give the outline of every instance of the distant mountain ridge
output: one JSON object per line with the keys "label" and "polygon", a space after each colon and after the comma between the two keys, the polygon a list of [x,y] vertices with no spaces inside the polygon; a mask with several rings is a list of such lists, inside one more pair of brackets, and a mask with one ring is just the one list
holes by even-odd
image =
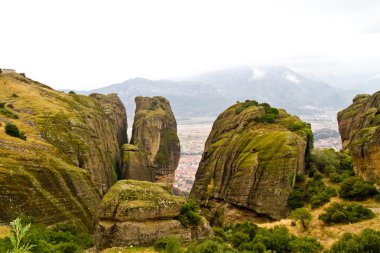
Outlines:
{"label": "distant mountain ridge", "polygon": [[178,119],[194,117],[210,116],[214,117],[222,111],[232,103],[249,99],[254,99],[260,102],[266,102],[287,110],[291,113],[312,113],[313,110],[328,109],[338,110],[348,105],[353,95],[352,92],[333,87],[325,83],[308,78],[285,67],[266,67],[261,68],[239,67],[206,73],[184,81],[154,80],[139,78],[130,79],[124,82],[89,91],[78,91],[83,94],[96,93],[117,93],[126,106],[129,115],[134,116],[134,97],[139,96],[162,96],[167,98],[171,103],[175,115]]}

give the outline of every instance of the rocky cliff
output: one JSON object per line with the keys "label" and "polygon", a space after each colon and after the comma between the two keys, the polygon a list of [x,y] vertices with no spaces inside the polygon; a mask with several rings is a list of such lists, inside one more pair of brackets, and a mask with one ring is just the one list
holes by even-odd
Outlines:
{"label": "rocky cliff", "polygon": [[[305,157],[312,147],[312,134],[309,125],[301,121],[298,117],[289,115],[283,110],[278,110],[266,104],[259,104],[255,101],[248,101],[235,104],[219,115],[215,122],[205,145],[205,149],[196,176],[190,197],[194,198],[209,212],[207,216],[215,223],[227,224],[231,221],[222,221],[228,216],[234,218],[223,212],[241,208],[243,213],[248,212],[258,216],[265,216],[276,219],[285,217],[289,212],[287,204],[288,196],[294,185],[296,175],[303,172],[305,167]],[[228,203],[228,210],[223,210],[224,205]]]}
{"label": "rocky cliff", "polygon": [[372,95],[358,95],[353,99],[353,103],[348,107],[338,113],[339,132],[340,132],[343,145],[343,149],[349,149],[353,158],[355,173],[367,180],[377,182],[380,178],[380,91]]}
{"label": "rocky cliff", "polygon": [[[174,174],[179,162],[180,154],[180,145],[177,133],[177,126],[175,118],[171,109],[169,101],[162,97],[135,97],[136,109],[132,133],[131,144],[136,147],[132,149],[128,148],[124,150],[124,166],[125,174],[134,175],[140,174],[138,177],[129,177],[127,178],[151,181],[152,176],[155,180],[153,181],[166,183],[171,186],[174,181]],[[135,163],[129,158],[136,156],[138,151],[140,156],[145,153],[148,159],[148,163],[152,170],[152,174],[147,173],[147,178],[137,171],[142,167],[140,163]]]}
{"label": "rocky cliff", "polygon": [[99,224],[96,235],[96,246],[101,249],[118,246],[148,246],[153,244],[155,240],[166,236],[173,235],[180,237],[185,240],[190,240],[191,236],[191,230],[184,228],[179,221],[174,218],[180,214],[181,205],[185,202],[184,198],[177,197],[172,195],[169,188],[164,184],[131,180],[121,180],[116,183],[104,197],[98,210]]}
{"label": "rocky cliff", "polygon": [[[117,172],[121,164],[121,145],[127,142],[126,130],[127,130],[125,109],[118,97],[112,94],[107,96],[96,94],[88,96],[61,93],[19,74],[0,74],[0,125],[0,222],[7,222],[21,214],[31,215],[40,218],[42,222],[49,224],[61,221],[73,220],[90,229],[94,226],[94,211],[100,200],[101,194],[117,181]],[[23,132],[27,139],[23,140],[4,133],[7,123],[13,123]]]}

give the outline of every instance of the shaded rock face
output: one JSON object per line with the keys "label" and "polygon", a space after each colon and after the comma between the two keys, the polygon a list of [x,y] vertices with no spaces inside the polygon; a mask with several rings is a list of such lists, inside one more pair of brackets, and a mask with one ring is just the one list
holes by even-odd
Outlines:
{"label": "shaded rock face", "polygon": [[185,240],[190,240],[191,236],[191,230],[183,227],[180,222],[173,219],[180,214],[180,209],[185,200],[184,198],[177,197],[171,194],[166,184],[161,184],[143,181],[127,180],[121,180],[114,185],[104,197],[99,207],[98,213],[99,223],[95,238],[96,248],[101,249],[118,246],[147,246],[151,245],[158,239],[167,236],[173,235],[178,236]]}
{"label": "shaded rock face", "polygon": [[[178,165],[180,154],[180,143],[177,134],[177,126],[175,118],[171,109],[169,101],[162,97],[135,97],[136,109],[132,133],[131,144],[136,146],[139,149],[146,152],[148,159],[149,167],[153,168],[152,174],[156,182],[166,183],[169,185],[173,185],[175,171]],[[140,170],[140,164],[134,165],[127,160],[123,162],[128,165],[127,166],[129,170]],[[132,150],[125,150],[124,154],[124,158],[130,156],[125,154],[125,152],[129,152]],[[143,180],[151,181],[150,176]],[[128,172],[131,174],[136,174],[136,172]],[[134,179],[142,179],[141,178],[131,178]]]}
{"label": "shaded rock face", "polygon": [[[121,163],[121,145],[126,142],[126,115],[124,107],[116,95],[94,95],[90,97],[73,94],[68,95],[54,90],[49,87],[17,74],[0,74],[0,100],[17,118],[12,118],[0,113],[0,222],[7,222],[22,214],[34,216],[44,223],[49,224],[65,221],[72,221],[85,228],[90,230],[94,228],[95,212],[96,208],[100,202],[101,194],[117,181],[116,173]],[[27,137],[26,141],[5,134],[4,125],[10,122],[16,124],[20,130],[24,132]]]}
{"label": "shaded rock face", "polygon": [[299,118],[288,114],[283,110],[279,110],[278,117],[274,123],[260,123],[259,119],[263,119],[267,113],[264,106],[249,106],[253,101],[246,101],[246,103],[238,103],[223,112],[214,123],[212,130],[206,142],[204,151],[190,196],[196,199],[203,207],[212,209],[209,203],[213,200],[219,200],[231,204],[236,208],[246,209],[259,216],[266,216],[276,219],[284,218],[290,211],[287,205],[288,196],[294,185],[296,175],[303,172],[305,167],[305,154],[310,150],[308,136],[312,135],[309,125],[301,122]]}
{"label": "shaded rock face", "polygon": [[121,178],[133,179],[135,180],[155,182],[155,171],[153,165],[149,161],[148,154],[145,150],[141,149],[134,145],[130,144],[124,144],[122,151],[122,159],[123,163],[122,168],[120,175]]}
{"label": "shaded rock face", "polygon": [[380,91],[372,95],[358,95],[353,99],[353,103],[348,107],[338,113],[338,117],[339,131],[342,139],[343,149],[349,149],[353,158],[355,174],[367,180],[375,182],[380,178]]}

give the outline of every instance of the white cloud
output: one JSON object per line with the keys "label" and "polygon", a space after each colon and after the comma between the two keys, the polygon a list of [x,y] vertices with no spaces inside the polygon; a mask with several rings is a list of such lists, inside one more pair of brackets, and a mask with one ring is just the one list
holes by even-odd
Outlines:
{"label": "white cloud", "polygon": [[265,77],[266,73],[265,71],[259,68],[255,67],[251,67],[251,68],[253,72],[251,78],[251,80],[256,80],[261,79]]}
{"label": "white cloud", "polygon": [[283,77],[285,79],[291,82],[298,84],[300,83],[300,80],[294,75],[288,72],[284,74]]}

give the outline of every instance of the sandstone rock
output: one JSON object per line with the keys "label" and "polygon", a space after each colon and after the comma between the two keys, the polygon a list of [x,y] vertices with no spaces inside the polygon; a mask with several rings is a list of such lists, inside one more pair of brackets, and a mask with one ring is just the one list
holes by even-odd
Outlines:
{"label": "sandstone rock", "polygon": [[[19,117],[14,119],[0,113],[0,181],[0,223],[10,221],[22,214],[34,216],[44,223],[49,224],[66,221],[72,221],[85,228],[91,230],[94,226],[96,208],[100,202],[101,193],[117,181],[116,173],[121,163],[120,148],[123,143],[127,142],[126,135],[126,115],[124,107],[116,95],[94,95],[90,97],[73,94],[69,95],[52,89],[47,86],[17,74],[0,74],[0,102],[12,105],[11,111]],[[6,135],[4,131],[4,126],[7,121],[16,124],[27,137],[26,141]]]}
{"label": "sandstone rock", "polygon": [[153,166],[149,161],[148,155],[146,151],[137,147],[137,146],[130,144],[125,144],[123,147],[122,161],[123,161],[122,169],[120,175],[121,178],[133,179],[135,180],[155,182],[155,170]]}
{"label": "sandstone rock", "polygon": [[253,101],[247,101],[243,103],[239,103],[232,106],[221,114],[214,123],[212,130],[207,140],[202,158],[190,196],[194,198],[205,208],[211,208],[207,205],[212,199],[220,200],[241,208],[250,210],[258,216],[267,216],[277,220],[288,215],[290,210],[287,205],[288,196],[294,185],[296,174],[303,172],[305,167],[305,154],[310,153],[312,134],[309,125],[300,121],[298,117],[289,115],[283,110],[279,110],[278,119],[273,123],[261,123],[266,120],[271,122],[271,116],[276,109],[271,108],[266,104],[259,106]]}
{"label": "sandstone rock", "polygon": [[167,186],[161,184],[142,181],[130,180],[120,180],[110,189],[104,197],[99,207],[98,217],[101,219],[111,219],[117,221],[141,221],[149,219],[165,219],[173,218],[179,215],[181,206],[185,202],[185,198],[176,197],[169,192]]}
{"label": "sandstone rock", "polygon": [[96,246],[100,249],[117,246],[147,246],[151,245],[158,239],[167,236],[177,236],[185,240],[190,240],[191,236],[191,230],[183,227],[180,222],[173,219],[180,214],[180,208],[186,199],[174,196],[170,192],[166,184],[162,184],[142,181],[128,180],[121,180],[114,185],[104,197],[98,211],[99,224],[96,234]]}
{"label": "sandstone rock", "polygon": [[[172,185],[174,181],[174,174],[179,162],[180,154],[180,145],[177,133],[177,128],[176,121],[171,109],[169,101],[162,97],[135,97],[136,109],[132,134],[131,143],[147,153],[149,165],[153,168],[152,174],[155,176],[155,181],[165,183]],[[134,169],[135,164],[130,164],[130,161],[126,161],[130,169]],[[147,181],[151,181],[150,177],[143,179]],[[139,170],[140,166],[136,164],[136,169]]]}
{"label": "sandstone rock", "polygon": [[380,92],[377,92],[371,96],[369,95],[357,95],[350,106],[338,113],[339,132],[340,132],[344,150],[349,149],[353,158],[355,174],[367,180],[375,182],[380,178]]}

